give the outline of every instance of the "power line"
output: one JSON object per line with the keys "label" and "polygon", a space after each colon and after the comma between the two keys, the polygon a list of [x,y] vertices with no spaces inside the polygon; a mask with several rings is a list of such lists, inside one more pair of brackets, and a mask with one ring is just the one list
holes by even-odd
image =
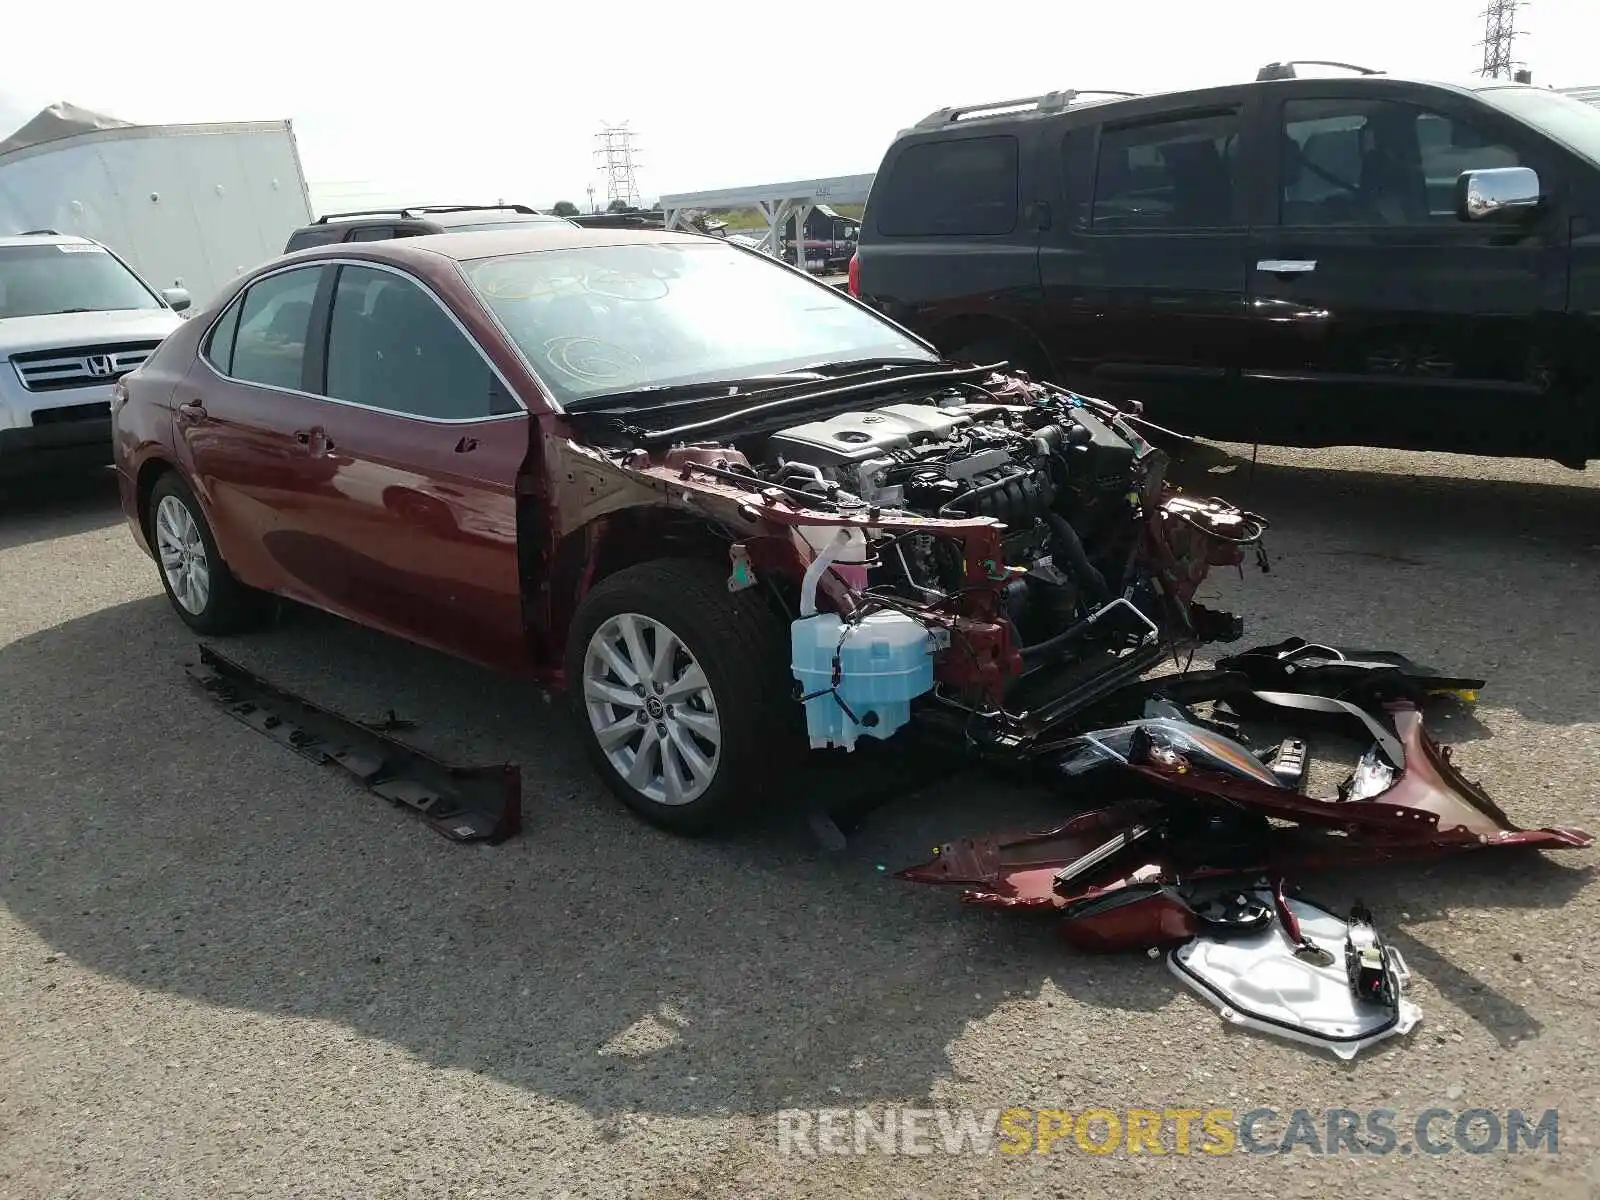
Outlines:
{"label": "power line", "polygon": [[619,201],[631,207],[637,207],[639,202],[633,134],[625,122],[618,125],[604,124],[596,136],[597,148],[595,154],[602,164],[606,183],[606,196],[608,204]]}
{"label": "power line", "polygon": [[1514,58],[1515,45],[1518,34],[1516,28],[1517,11],[1526,6],[1527,0],[1489,0],[1489,6],[1481,15],[1485,22],[1485,37],[1479,44],[1484,51],[1480,74],[1486,78],[1513,78],[1520,64]]}

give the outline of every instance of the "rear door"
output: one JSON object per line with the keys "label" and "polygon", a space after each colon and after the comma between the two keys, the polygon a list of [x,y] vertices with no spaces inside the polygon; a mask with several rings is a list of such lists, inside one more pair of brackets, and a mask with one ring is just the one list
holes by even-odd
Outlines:
{"label": "rear door", "polygon": [[1061,210],[1042,237],[1039,262],[1044,301],[1041,333],[1062,380],[1079,388],[1145,401],[1152,417],[1191,432],[1227,437],[1238,433],[1240,420],[1230,403],[1248,326],[1245,309],[1247,233],[1241,181],[1249,115],[1245,88],[1208,92],[1179,107],[1112,105],[1103,124],[1077,126],[1052,146],[1063,182]]}
{"label": "rear door", "polygon": [[303,576],[316,579],[329,607],[366,623],[495,667],[515,669],[525,657],[516,535],[515,480],[528,451],[528,418],[513,392],[443,302],[414,277],[371,263],[339,265],[312,373],[323,396],[316,420],[296,433],[308,468],[300,476],[310,518],[300,523],[295,551]]}
{"label": "rear door", "polygon": [[309,332],[314,304],[326,270],[321,264],[278,271],[255,280],[224,311],[201,342],[200,354],[173,396],[176,440],[186,474],[202,496],[223,558],[247,584],[314,601],[315,593],[279,555],[285,536],[294,529],[304,507],[304,482],[297,477],[305,457],[293,434],[314,422],[322,405],[307,380]]}
{"label": "rear door", "polygon": [[1025,327],[1038,304],[1037,231],[1022,215],[1022,197],[1036,192],[1030,176],[1034,162],[1018,132],[975,127],[909,137],[893,148],[875,177],[857,250],[860,298],[951,354],[972,342],[981,321],[990,337],[996,321]]}
{"label": "rear door", "polygon": [[1508,453],[1540,436],[1539,423],[1523,421],[1529,406],[1544,402],[1567,300],[1567,226],[1552,215],[1523,226],[1456,219],[1455,180],[1468,169],[1532,165],[1550,190],[1559,188],[1559,166],[1515,124],[1467,97],[1448,90],[1328,80],[1275,85],[1265,115],[1276,143],[1274,196],[1251,245],[1250,298],[1254,324],[1245,381],[1259,414],[1262,440],[1303,444],[1363,444]]}

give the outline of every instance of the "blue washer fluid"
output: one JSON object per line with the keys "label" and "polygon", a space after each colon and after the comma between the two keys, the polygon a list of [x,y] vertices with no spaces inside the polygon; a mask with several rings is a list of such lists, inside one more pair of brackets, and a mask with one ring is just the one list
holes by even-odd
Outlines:
{"label": "blue washer fluid", "polygon": [[[909,615],[892,611],[878,611],[855,623],[846,623],[835,613],[820,613],[795,620],[791,626],[792,670],[803,694],[811,748],[842,747],[851,751],[861,735],[885,739],[909,722],[911,700],[933,689],[935,644],[927,628]],[[841,673],[836,689],[833,684],[833,660],[837,652]]]}

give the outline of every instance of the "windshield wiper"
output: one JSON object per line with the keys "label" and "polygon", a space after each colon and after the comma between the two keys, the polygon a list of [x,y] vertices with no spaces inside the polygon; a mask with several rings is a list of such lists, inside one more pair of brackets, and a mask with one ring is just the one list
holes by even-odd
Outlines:
{"label": "windshield wiper", "polygon": [[750,398],[767,397],[764,402],[704,420],[667,429],[638,431],[638,442],[645,445],[669,442],[690,434],[699,434],[711,429],[748,420],[761,414],[788,406],[834,397],[902,387],[915,383],[940,383],[975,378],[992,372],[993,366],[959,367],[942,363],[926,363],[924,371],[886,374],[854,379],[849,377],[812,379],[808,384],[768,389],[750,394]]}
{"label": "windshield wiper", "polygon": [[917,367],[929,369],[939,366],[939,359],[914,358],[907,356],[886,356],[834,361],[825,361],[812,364],[800,370],[834,374],[875,368],[906,367]]}
{"label": "windshield wiper", "polygon": [[109,310],[102,310],[90,307],[70,307],[52,311],[44,315],[61,315],[102,311],[111,311]]}
{"label": "windshield wiper", "polygon": [[653,408],[670,401],[753,395],[785,385],[826,378],[817,371],[803,370],[739,378],[649,385],[578,398],[564,405],[567,412],[581,412],[621,405],[629,401],[641,401],[640,407]]}

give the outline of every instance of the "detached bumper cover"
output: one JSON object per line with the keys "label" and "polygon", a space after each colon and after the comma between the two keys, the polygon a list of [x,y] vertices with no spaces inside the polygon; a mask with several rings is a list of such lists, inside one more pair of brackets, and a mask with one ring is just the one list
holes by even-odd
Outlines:
{"label": "detached bumper cover", "polygon": [[[1280,881],[1289,873],[1500,848],[1581,849],[1594,845],[1591,833],[1571,827],[1522,828],[1453,765],[1450,751],[1427,734],[1420,709],[1409,699],[1393,700],[1371,711],[1331,697],[1248,691],[1247,697],[1284,713],[1357,716],[1373,736],[1372,760],[1387,759],[1385,786],[1347,787],[1337,799],[1313,798],[1282,782],[1246,747],[1211,728],[1163,716],[1077,738],[1059,748],[1058,766],[1065,789],[1074,790],[1093,777],[1098,795],[1117,797],[1045,831],[995,834],[941,845],[932,860],[896,872],[907,881],[960,887],[963,902],[996,907],[1057,910],[1064,918],[1063,935],[1084,949],[1111,950],[1167,944],[1193,936],[1205,923],[1203,910],[1217,888],[1263,878]],[[1344,670],[1323,677],[1341,694],[1388,695],[1417,688],[1458,690],[1481,682],[1386,666],[1355,680]]]}

